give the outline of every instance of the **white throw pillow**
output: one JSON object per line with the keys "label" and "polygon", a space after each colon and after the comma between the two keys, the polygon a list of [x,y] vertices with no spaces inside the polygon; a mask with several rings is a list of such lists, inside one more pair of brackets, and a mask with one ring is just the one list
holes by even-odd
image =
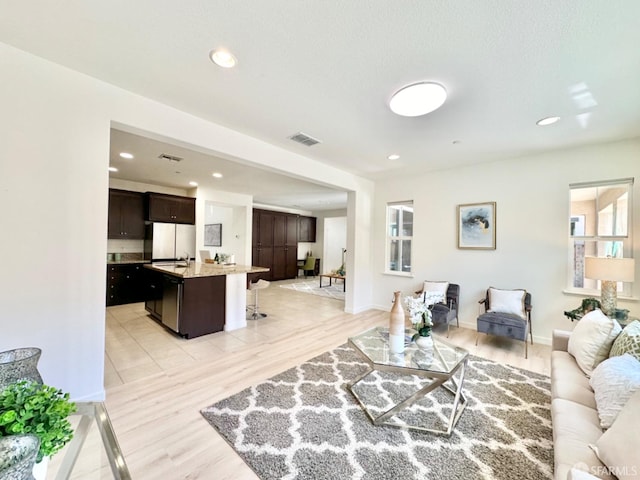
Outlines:
{"label": "white throw pillow", "polygon": [[439,294],[441,294],[443,299],[442,302],[446,303],[447,293],[449,285],[449,282],[441,281],[425,281],[423,287],[423,294],[429,292]]}
{"label": "white throw pillow", "polygon": [[587,376],[590,376],[596,366],[608,357],[612,345],[615,339],[622,329],[616,321],[605,316],[598,308],[584,315],[578,322],[571,334],[568,343],[568,352],[573,356],[580,367]]}
{"label": "white throw pillow", "polygon": [[630,398],[619,413],[612,426],[597,440],[596,444],[591,446],[602,463],[608,467],[611,473],[615,474],[619,480],[637,479],[640,475],[640,456],[638,452],[640,448],[640,437],[637,430],[640,425],[640,391],[636,391]]}
{"label": "white throw pillow", "polygon": [[629,353],[624,355],[612,357],[599,364],[594,370],[590,382],[591,387],[594,391],[596,404],[601,427],[605,429],[611,427],[619,413],[634,393],[640,390],[640,362]]}
{"label": "white throw pillow", "polygon": [[524,303],[526,292],[525,290],[502,290],[491,287],[489,290],[489,308],[488,312],[497,312],[517,315],[526,320],[525,304]]}

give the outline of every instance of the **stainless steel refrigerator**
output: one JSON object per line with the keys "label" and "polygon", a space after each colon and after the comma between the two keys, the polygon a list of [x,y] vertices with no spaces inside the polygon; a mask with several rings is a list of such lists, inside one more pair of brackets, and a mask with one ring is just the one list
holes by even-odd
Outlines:
{"label": "stainless steel refrigerator", "polygon": [[146,227],[144,246],[144,258],[151,261],[164,260],[174,260],[178,258],[183,258],[188,254],[190,258],[195,258],[196,246],[195,226],[191,225],[162,223],[150,223]]}

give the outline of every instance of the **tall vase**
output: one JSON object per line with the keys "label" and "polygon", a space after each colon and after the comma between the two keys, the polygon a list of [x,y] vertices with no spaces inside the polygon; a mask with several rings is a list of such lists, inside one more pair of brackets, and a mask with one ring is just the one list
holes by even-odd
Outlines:
{"label": "tall vase", "polygon": [[9,384],[22,380],[30,380],[37,383],[42,384],[42,379],[38,370],[37,366],[41,353],[40,348],[29,347],[0,352],[0,392]]}
{"label": "tall vase", "polygon": [[401,291],[395,291],[394,294],[394,298],[392,307],[390,311],[389,336],[389,347],[391,353],[403,353],[405,348],[404,340],[405,324],[405,314],[402,306],[401,295]]}

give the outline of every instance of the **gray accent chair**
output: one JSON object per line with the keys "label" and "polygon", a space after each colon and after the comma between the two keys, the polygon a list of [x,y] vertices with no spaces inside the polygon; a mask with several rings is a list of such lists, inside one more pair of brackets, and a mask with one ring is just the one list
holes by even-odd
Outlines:
{"label": "gray accent chair", "polygon": [[524,300],[526,319],[514,314],[495,312],[488,312],[491,308],[489,294],[489,290],[487,290],[485,298],[480,300],[479,304],[484,305],[485,313],[480,314],[477,319],[477,327],[476,346],[478,342],[479,333],[489,334],[524,341],[525,345],[524,357],[528,359],[528,346],[527,337],[529,334],[533,346],[533,341],[531,327],[531,294],[526,292]]}
{"label": "gray accent chair", "polygon": [[[433,305],[431,310],[432,314],[432,321],[434,325],[443,324],[447,324],[447,337],[449,337],[450,324],[455,320],[457,327],[459,327],[458,308],[459,304],[460,286],[457,284],[449,283],[446,298],[446,303],[440,303]],[[423,295],[424,300],[424,292],[421,290],[415,293]]]}

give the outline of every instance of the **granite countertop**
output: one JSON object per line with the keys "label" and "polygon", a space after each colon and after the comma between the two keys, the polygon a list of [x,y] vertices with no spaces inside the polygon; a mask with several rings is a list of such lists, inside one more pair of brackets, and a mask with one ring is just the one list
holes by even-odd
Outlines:
{"label": "granite countertop", "polygon": [[107,265],[116,265],[137,264],[147,264],[152,262],[149,260],[118,260],[120,261],[110,260],[112,261],[107,261]]}
{"label": "granite countertop", "polygon": [[270,270],[268,268],[260,267],[239,265],[231,266],[225,266],[224,268],[220,265],[196,262],[192,262],[189,267],[179,265],[166,265],[166,262],[160,262],[158,263],[152,263],[145,265],[145,268],[182,278],[192,278],[216,276],[233,274],[265,272]]}

